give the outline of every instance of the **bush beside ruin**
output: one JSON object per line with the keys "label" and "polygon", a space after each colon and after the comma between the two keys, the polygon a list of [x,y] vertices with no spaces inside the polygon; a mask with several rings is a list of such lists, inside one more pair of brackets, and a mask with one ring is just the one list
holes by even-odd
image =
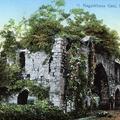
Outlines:
{"label": "bush beside ruin", "polygon": [[3,104],[5,105],[1,104],[0,105],[0,120],[68,120],[70,119],[68,115],[63,113],[63,111],[62,111],[57,108],[50,106],[42,104],[41,106],[40,104],[38,105],[39,104],[33,105],[17,105]]}

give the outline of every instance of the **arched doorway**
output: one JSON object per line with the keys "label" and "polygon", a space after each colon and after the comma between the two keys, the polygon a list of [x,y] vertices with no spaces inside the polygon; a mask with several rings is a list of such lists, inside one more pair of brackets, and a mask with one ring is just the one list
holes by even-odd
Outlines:
{"label": "arched doorway", "polygon": [[120,108],[120,90],[118,88],[115,93],[115,107],[116,109]]}
{"label": "arched doorway", "polygon": [[100,98],[100,106],[104,108],[104,109],[108,109],[109,107],[109,93],[108,80],[107,75],[105,69],[102,64],[98,64],[96,67],[95,71],[94,82],[93,92],[99,96]]}
{"label": "arched doorway", "polygon": [[21,91],[18,96],[17,100],[17,104],[23,105],[27,104],[28,97],[29,93],[29,90],[27,89],[25,89]]}

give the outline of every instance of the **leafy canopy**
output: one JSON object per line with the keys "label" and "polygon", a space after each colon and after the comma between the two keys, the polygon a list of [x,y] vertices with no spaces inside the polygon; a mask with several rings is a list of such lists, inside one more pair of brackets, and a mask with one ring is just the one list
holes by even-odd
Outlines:
{"label": "leafy canopy", "polygon": [[[50,53],[52,46],[54,42],[54,38],[58,36],[72,38],[72,41],[69,41],[73,43],[80,40],[82,38],[87,35],[91,36],[95,36],[97,39],[95,40],[96,48],[96,52],[100,52],[101,50],[109,54],[118,56],[120,54],[119,51],[119,45],[118,40],[119,42],[119,37],[116,31],[112,30],[105,25],[102,20],[98,20],[95,15],[96,14],[91,14],[87,12],[80,8],[75,8],[71,9],[67,12],[66,13],[65,6],[65,1],[63,0],[52,0],[51,4],[45,5],[40,6],[40,7],[36,12],[31,15],[29,19],[22,18],[24,19],[17,25],[16,26],[15,21],[11,20],[9,22],[0,33],[0,34],[4,39],[5,37],[5,43],[2,47],[8,51],[12,52],[19,47],[27,48],[33,52],[43,50],[47,52],[48,53]],[[17,43],[17,39],[19,39],[22,41],[18,42]]]}
{"label": "leafy canopy", "polygon": [[82,9],[78,8],[74,8],[68,11],[67,13],[64,9],[65,5],[65,1],[63,0],[54,0],[54,4],[46,5],[42,5],[27,21],[27,25],[29,26],[29,30],[26,33],[23,40],[20,42],[24,45],[25,49],[26,47],[31,50],[33,51],[44,50],[47,52],[50,52],[52,48],[52,46],[54,42],[54,38],[57,36],[61,36],[72,38],[72,43],[76,42],[74,41],[78,41],[82,38],[87,35],[91,36],[95,36],[97,38],[95,41],[96,47],[96,51],[99,52],[100,50],[101,49],[109,54],[116,55],[116,56],[119,55],[119,42],[118,44],[119,37],[116,31],[112,30],[105,25],[104,25],[102,20],[98,20],[95,15],[96,14],[89,14],[91,13],[85,11]]}
{"label": "leafy canopy", "polygon": [[[86,36],[86,35],[95,37],[95,44],[96,52],[105,53],[112,55],[120,56],[119,49],[119,42],[118,44],[119,37],[116,31],[112,30],[105,25],[104,24],[102,20],[97,19],[95,14],[92,14],[83,10],[83,9],[78,8],[74,8],[70,10],[67,12],[63,9],[65,9],[65,1],[63,0],[53,0],[54,3],[47,5],[42,5],[34,14],[33,13],[29,19],[25,19],[25,18],[17,25],[16,25],[14,20],[10,20],[10,21],[4,28],[0,33],[0,34],[5,40],[3,45],[2,45],[4,52],[7,56],[14,56],[13,53],[15,53],[18,48],[27,48],[31,51],[34,52],[42,50],[47,51],[45,52],[50,53],[54,42],[54,38],[58,36],[69,38],[68,41],[70,47],[68,51],[68,62],[69,66],[68,71],[68,85],[69,83],[67,90],[69,91],[68,94],[69,99],[75,95],[75,106],[77,110],[78,106],[80,107],[78,108],[82,108],[84,107],[80,105],[83,105],[82,100],[84,96],[86,91],[85,90],[88,86],[88,82],[85,76],[85,60],[84,56],[80,53],[80,39]],[[15,87],[15,90],[18,89],[20,84],[24,85],[25,84],[20,81],[16,81],[19,80],[14,76],[17,76],[17,70],[13,68],[15,67],[8,69],[4,69],[8,66],[6,64],[2,64],[3,62],[1,58],[0,59],[0,70],[2,74],[1,83],[5,80],[6,81],[11,81],[10,83],[16,83],[14,87]],[[34,92],[37,93],[39,92],[35,92],[41,90],[37,86],[33,86],[35,87],[32,87]],[[39,98],[43,97],[41,93],[37,94]],[[8,78],[6,78],[8,72],[9,73],[10,73]],[[21,40],[17,41],[18,37]],[[11,78],[14,78],[12,82],[11,79]],[[22,28],[24,28],[24,33],[22,29]],[[8,71],[6,73],[6,70],[10,70]],[[71,95],[71,92],[73,96],[69,96]]]}

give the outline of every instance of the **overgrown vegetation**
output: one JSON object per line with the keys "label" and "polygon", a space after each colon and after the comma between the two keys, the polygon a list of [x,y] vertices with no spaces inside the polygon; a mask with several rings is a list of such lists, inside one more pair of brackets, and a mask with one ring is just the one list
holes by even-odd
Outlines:
{"label": "overgrown vegetation", "polygon": [[29,89],[30,93],[29,95],[34,96],[36,96],[38,100],[43,100],[49,98],[49,88],[45,87],[44,87],[40,84],[36,83],[38,82],[34,80],[35,81],[31,80],[17,80],[16,83],[15,81],[13,85],[10,85],[9,89],[10,93],[14,93],[15,94],[21,91],[21,89],[22,91],[24,87],[25,88]]}
{"label": "overgrown vegetation", "polygon": [[25,106],[19,105],[2,105],[1,103],[0,108],[0,119],[3,120],[70,120],[70,117],[66,114],[65,114],[60,110],[57,108],[50,106],[46,103],[45,102],[41,102],[41,103],[34,105],[23,105]]}
{"label": "overgrown vegetation", "polygon": [[[46,51],[46,53],[51,54],[51,50],[54,42],[54,38],[60,36],[68,39],[68,45],[69,47],[67,51],[68,59],[68,70],[67,79],[68,85],[66,89],[67,91],[66,96],[67,94],[66,100],[70,100],[75,103],[75,109],[78,114],[83,110],[84,112],[83,101],[84,97],[87,93],[88,87],[89,89],[88,81],[85,74],[85,68],[86,70],[85,61],[85,56],[81,54],[80,49],[80,41],[83,37],[88,36],[92,36],[95,38],[93,42],[95,43],[96,52],[104,53],[118,57],[120,56],[119,49],[119,45],[118,41],[119,39],[118,35],[116,31],[112,30],[105,25],[102,20],[98,20],[95,15],[85,11],[79,8],[74,8],[66,12],[65,9],[65,4],[64,0],[54,0],[55,2],[49,5],[43,5],[28,19],[23,19],[17,26],[14,20],[10,20],[8,24],[4,26],[4,29],[0,33],[1,37],[5,39],[3,45],[2,43],[3,52],[5,56],[0,58],[0,73],[1,77],[0,81],[1,85],[0,86],[6,88],[6,92],[3,92],[5,96],[10,95],[9,92],[15,93],[20,90],[25,86],[29,88],[33,92],[32,94],[36,95],[40,99],[45,99],[47,94],[46,90],[41,87],[41,88],[36,85],[30,81],[25,81],[19,80],[19,72],[21,71],[17,65],[8,66],[5,58],[9,57],[14,61],[15,57],[16,50],[20,48],[28,48],[31,52],[42,51]],[[43,111],[39,110],[35,105],[35,108],[28,105],[28,109],[26,106],[22,107],[22,106],[15,107],[9,106],[9,110],[13,109],[13,112],[9,111],[8,108],[3,109],[9,113],[6,117],[10,115],[15,119],[17,115],[21,117],[28,113],[25,111],[29,111],[28,118],[30,117],[36,119],[36,116],[41,116],[40,120],[48,119],[48,118],[53,120],[56,119],[60,119],[60,120],[64,118],[58,116],[62,114],[57,112]],[[0,115],[5,117],[6,112],[0,113]],[[43,96],[42,92],[45,93]],[[4,96],[2,95],[0,99]],[[23,108],[23,113],[21,110]],[[21,111],[19,115],[19,110]],[[33,115],[33,117],[30,116]],[[8,106],[3,106],[6,107]]]}
{"label": "overgrown vegetation", "polygon": [[67,95],[66,99],[67,99],[74,103],[75,107],[76,115],[77,113],[79,114],[83,112],[84,110],[84,105],[83,101],[88,89],[88,83],[85,72],[86,68],[85,63],[86,65],[85,60],[86,59],[85,56],[81,53],[80,44],[81,43],[75,43],[73,47],[72,45],[71,47],[67,53],[68,57],[68,69],[67,78],[68,82],[67,91]]}
{"label": "overgrown vegetation", "polygon": [[7,60],[5,56],[1,56],[0,61],[0,73],[1,77],[0,78],[0,100],[5,99],[6,99],[11,95],[10,88],[15,82],[15,81],[19,80],[20,76],[20,71],[21,71],[18,65],[16,64],[15,64],[11,66],[8,64],[7,65]]}
{"label": "overgrown vegetation", "polygon": [[[85,36],[92,36],[96,37],[96,40],[94,41],[96,45],[96,51],[99,53],[102,47],[102,52],[105,52],[109,54],[118,56],[119,54],[119,42],[118,44],[119,38],[118,34],[116,31],[112,30],[104,24],[102,20],[97,19],[95,14],[90,14],[92,13],[87,12],[80,8],[74,8],[70,10],[67,13],[65,10],[65,1],[54,0],[55,2],[51,4],[47,5],[42,5],[35,13],[31,15],[29,19],[27,19],[23,18],[23,19],[20,23],[16,24],[14,20],[10,20],[8,24],[5,25],[3,30],[1,32],[1,36],[6,39],[5,40],[6,43],[3,46],[6,51],[11,51],[21,47],[27,48],[32,51],[36,51],[43,50],[47,52],[48,54],[51,50],[52,46],[54,42],[54,38],[58,36],[65,37],[69,37],[74,38],[70,42],[74,43],[74,42],[78,41]],[[18,39],[21,41],[16,41],[16,39]]]}
{"label": "overgrown vegetation", "polygon": [[104,25],[102,20],[97,20],[96,16],[95,15],[85,11],[83,9],[77,8],[70,9],[69,12],[65,12],[64,8],[65,2],[62,1],[61,3],[56,0],[55,4],[49,5],[43,5],[30,17],[26,23],[29,27],[29,29],[26,34],[22,42],[27,48],[34,51],[39,50],[45,50],[46,52],[50,52],[51,49],[54,42],[54,37],[59,36],[63,37],[62,36],[74,38],[70,42],[74,43],[78,41],[78,43],[80,39],[87,35],[89,36],[93,36],[97,38],[94,42],[95,42],[96,46],[96,51],[99,52],[101,51],[101,47],[102,48],[102,52],[105,52],[112,55],[119,55],[119,46],[118,42],[119,38],[117,32],[113,30],[111,30],[105,25]]}

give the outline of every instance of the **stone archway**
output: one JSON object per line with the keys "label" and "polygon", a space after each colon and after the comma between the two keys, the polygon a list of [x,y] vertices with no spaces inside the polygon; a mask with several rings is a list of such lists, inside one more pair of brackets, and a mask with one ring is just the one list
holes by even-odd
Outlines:
{"label": "stone archway", "polygon": [[99,96],[100,98],[100,106],[104,108],[104,109],[108,109],[109,107],[109,91],[108,80],[107,75],[105,69],[101,63],[97,65],[95,71],[94,79],[94,83],[93,92]]}
{"label": "stone archway", "polygon": [[115,107],[116,109],[120,108],[120,90],[118,89],[116,89],[115,94]]}
{"label": "stone archway", "polygon": [[29,93],[29,90],[27,89],[22,90],[18,95],[17,102],[17,104],[23,105],[27,104],[28,97]]}

